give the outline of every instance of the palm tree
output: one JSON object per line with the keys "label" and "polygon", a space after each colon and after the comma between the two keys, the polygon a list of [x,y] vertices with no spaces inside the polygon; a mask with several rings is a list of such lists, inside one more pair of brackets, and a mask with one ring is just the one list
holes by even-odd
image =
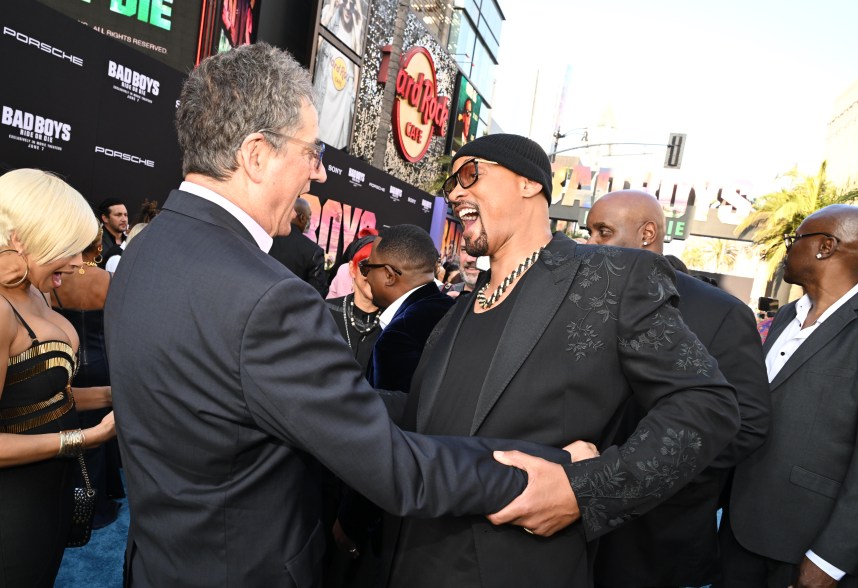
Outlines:
{"label": "palm tree", "polygon": [[687,240],[687,244],[681,256],[683,260],[689,268],[698,270],[724,274],[734,268],[740,249],[733,240],[701,237],[692,237]]}
{"label": "palm tree", "polygon": [[773,279],[786,253],[783,235],[793,234],[804,219],[814,212],[830,204],[849,203],[858,198],[858,190],[840,190],[828,182],[826,175],[827,162],[823,162],[816,176],[800,175],[795,167],[783,176],[791,180],[789,187],[757,198],[754,203],[754,211],[739,224],[735,232],[738,235],[750,229],[754,230],[753,242],[757,246],[762,258],[767,261],[769,279]]}

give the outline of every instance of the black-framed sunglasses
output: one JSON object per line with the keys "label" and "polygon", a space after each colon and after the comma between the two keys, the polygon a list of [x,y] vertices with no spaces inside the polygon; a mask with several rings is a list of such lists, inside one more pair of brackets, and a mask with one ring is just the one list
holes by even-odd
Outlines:
{"label": "black-framed sunglasses", "polygon": [[389,264],[376,264],[368,263],[368,258],[365,258],[358,263],[358,267],[360,272],[363,277],[367,277],[369,273],[372,269],[387,267],[389,268],[398,275],[402,276],[402,272],[397,268]]}
{"label": "black-framed sunglasses", "polygon": [[317,141],[313,144],[279,132],[273,129],[259,129],[258,133],[273,135],[285,140],[293,142],[301,145],[308,149],[309,153],[312,157],[311,162],[315,171],[318,171],[322,165],[326,146],[323,142]]}
{"label": "black-framed sunglasses", "polygon": [[458,185],[465,189],[474,185],[479,178],[479,163],[497,165],[497,162],[476,158],[472,158],[464,163],[458,170],[446,179],[442,185],[442,191],[446,199],[449,199],[449,195],[455,188]]}
{"label": "black-framed sunglasses", "polygon": [[805,237],[818,236],[822,235],[833,239],[839,243],[840,239],[834,235],[824,232],[812,232],[799,235],[800,234],[784,234],[783,237],[786,249],[789,251],[796,241]]}

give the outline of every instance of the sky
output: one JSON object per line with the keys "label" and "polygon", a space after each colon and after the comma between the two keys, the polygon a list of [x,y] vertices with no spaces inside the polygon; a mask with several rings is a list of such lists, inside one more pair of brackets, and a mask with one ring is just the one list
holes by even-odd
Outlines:
{"label": "sky", "polygon": [[[494,120],[504,131],[528,135],[550,151],[564,79],[570,71],[560,130],[588,127],[590,141],[665,143],[671,132],[687,134],[681,173],[688,179],[746,183],[752,198],[777,187],[774,178],[796,166],[803,173],[815,173],[823,159],[826,125],[833,116],[834,100],[858,80],[858,35],[853,34],[858,18],[858,0],[718,0],[498,0],[505,15],[495,86],[491,99]],[[651,168],[664,165],[664,148],[625,147],[627,156],[609,159],[614,167]],[[580,145],[580,131],[571,132],[559,144],[559,149]]]}

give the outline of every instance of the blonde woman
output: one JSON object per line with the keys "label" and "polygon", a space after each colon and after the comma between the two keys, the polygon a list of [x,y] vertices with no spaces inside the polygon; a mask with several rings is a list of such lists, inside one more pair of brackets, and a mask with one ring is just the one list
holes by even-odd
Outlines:
{"label": "blonde woman", "polygon": [[110,387],[72,389],[70,385],[75,367],[78,338],[73,326],[51,309],[43,293],[60,285],[64,276],[79,270],[82,264],[81,252],[97,234],[97,222],[83,197],[59,178],[39,170],[21,169],[0,176],[0,371],[0,543],[0,585],[52,587],[63,554],[72,514],[72,490],[77,454],[84,449],[96,446],[115,436],[112,412],[96,426],[81,431],[76,411],[110,406]]}

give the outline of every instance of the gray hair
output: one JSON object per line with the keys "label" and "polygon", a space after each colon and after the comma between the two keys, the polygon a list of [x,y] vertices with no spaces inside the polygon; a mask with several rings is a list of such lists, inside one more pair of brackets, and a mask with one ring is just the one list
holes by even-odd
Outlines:
{"label": "gray hair", "polygon": [[[305,103],[314,103],[314,93],[309,73],[287,52],[264,43],[241,46],[205,59],[190,74],[183,86],[176,118],[179,145],[183,153],[183,174],[199,173],[222,181],[228,179],[237,168],[236,154],[246,136],[260,130],[285,128],[288,133],[299,129],[301,122],[301,110]],[[277,150],[281,146],[276,136],[269,134],[265,136]]]}

